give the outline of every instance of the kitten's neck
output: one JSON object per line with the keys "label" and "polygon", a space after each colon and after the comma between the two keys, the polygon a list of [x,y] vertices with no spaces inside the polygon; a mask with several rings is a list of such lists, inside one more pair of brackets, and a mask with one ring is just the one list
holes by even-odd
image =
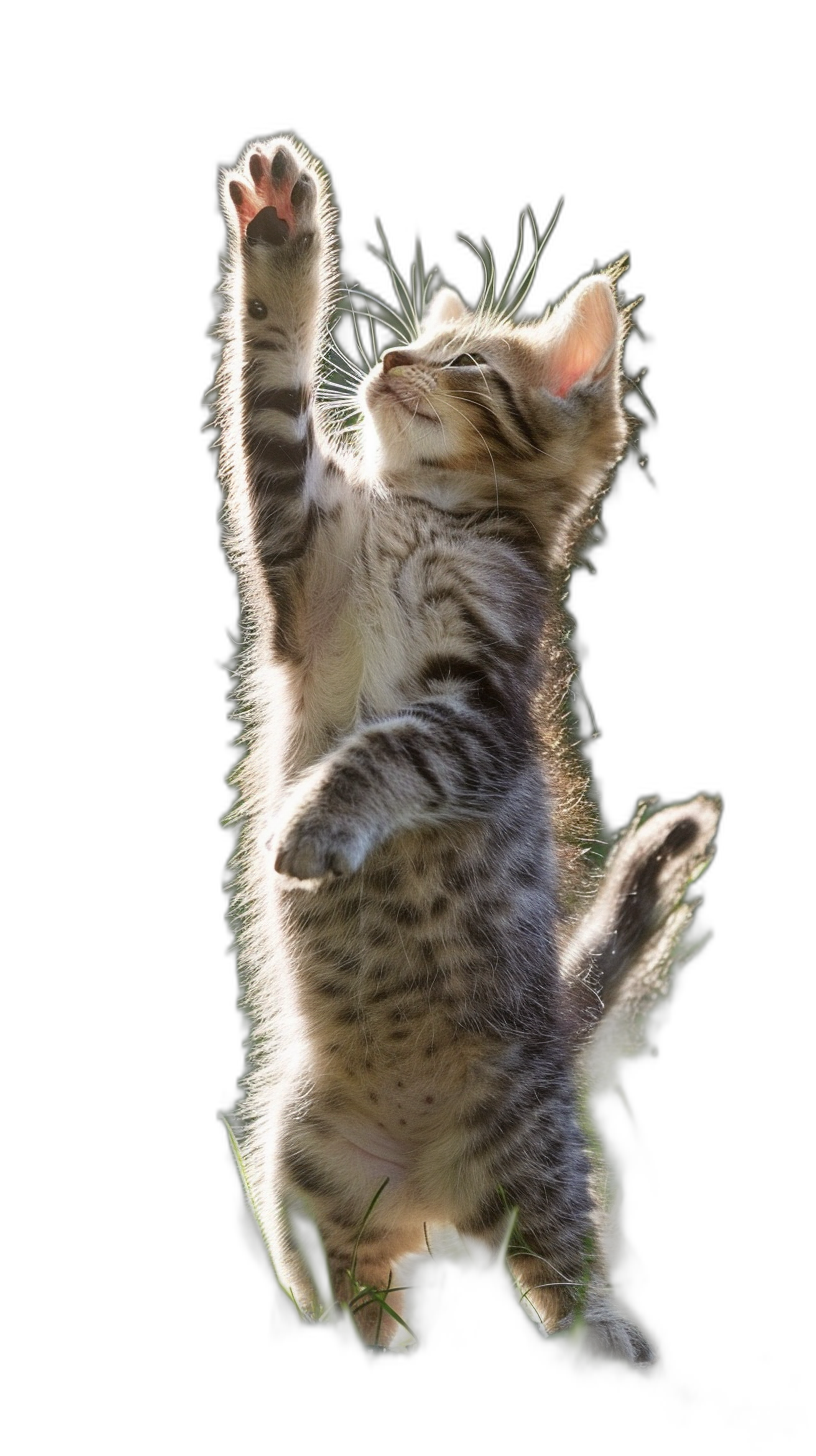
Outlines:
{"label": "kitten's neck", "polygon": [[503,482],[489,481],[471,472],[430,462],[426,464],[419,462],[408,470],[380,470],[378,477],[379,486],[387,494],[423,500],[434,508],[459,514],[466,512],[494,508],[498,513],[507,493]]}

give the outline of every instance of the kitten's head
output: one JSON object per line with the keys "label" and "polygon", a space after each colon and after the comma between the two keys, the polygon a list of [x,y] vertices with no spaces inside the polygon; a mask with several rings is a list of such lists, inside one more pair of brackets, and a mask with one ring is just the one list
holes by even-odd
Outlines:
{"label": "kitten's head", "polygon": [[449,510],[496,506],[525,510],[543,536],[550,561],[565,561],[600,489],[625,446],[627,433],[620,388],[620,355],[625,326],[609,275],[595,274],[581,280],[543,320],[520,325],[490,314],[471,312],[449,288],[436,294],[419,339],[408,348],[389,349],[362,386],[366,449],[386,486],[422,496]]}

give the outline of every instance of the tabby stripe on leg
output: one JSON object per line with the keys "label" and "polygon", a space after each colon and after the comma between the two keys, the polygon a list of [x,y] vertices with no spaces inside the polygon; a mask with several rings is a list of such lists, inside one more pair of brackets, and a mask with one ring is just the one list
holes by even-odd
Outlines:
{"label": "tabby stripe on leg", "polygon": [[401,745],[402,751],[408,758],[416,772],[428,785],[433,793],[438,804],[444,803],[446,795],[445,787],[439,775],[430,764],[429,759],[430,753],[422,744],[415,740],[406,738]]}
{"label": "tabby stripe on leg", "polygon": [[274,473],[278,471],[289,476],[294,471],[302,473],[311,452],[311,442],[308,432],[301,438],[292,440],[285,437],[259,433],[257,426],[248,435],[246,446],[253,475],[253,483],[260,484],[262,480],[274,483]]}
{"label": "tabby stripe on leg", "polygon": [[452,654],[436,656],[424,665],[420,680],[422,687],[430,687],[433,682],[443,682],[447,684],[462,684],[480,709],[511,721],[517,726],[521,726],[519,709],[514,700],[511,686],[497,683],[487,667],[467,658]]}
{"label": "tabby stripe on leg", "polygon": [[253,410],[272,409],[293,417],[304,415],[311,400],[311,391],[305,386],[266,388],[247,398],[247,406]]}

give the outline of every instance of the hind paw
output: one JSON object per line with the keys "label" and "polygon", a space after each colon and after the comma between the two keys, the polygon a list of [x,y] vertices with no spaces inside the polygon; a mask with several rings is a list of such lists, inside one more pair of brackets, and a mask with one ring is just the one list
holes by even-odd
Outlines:
{"label": "hind paw", "polygon": [[624,1359],[634,1364],[647,1365],[654,1363],[656,1355],[645,1336],[634,1323],[611,1311],[597,1314],[587,1314],[587,1331],[591,1345],[601,1354]]}

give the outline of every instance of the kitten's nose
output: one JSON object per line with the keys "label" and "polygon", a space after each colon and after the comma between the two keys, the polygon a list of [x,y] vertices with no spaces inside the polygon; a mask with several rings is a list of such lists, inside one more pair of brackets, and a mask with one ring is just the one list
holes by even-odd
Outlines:
{"label": "kitten's nose", "polygon": [[382,367],[383,373],[387,374],[396,368],[408,366],[414,364],[414,356],[409,352],[405,350],[389,350],[384,355],[382,361]]}

